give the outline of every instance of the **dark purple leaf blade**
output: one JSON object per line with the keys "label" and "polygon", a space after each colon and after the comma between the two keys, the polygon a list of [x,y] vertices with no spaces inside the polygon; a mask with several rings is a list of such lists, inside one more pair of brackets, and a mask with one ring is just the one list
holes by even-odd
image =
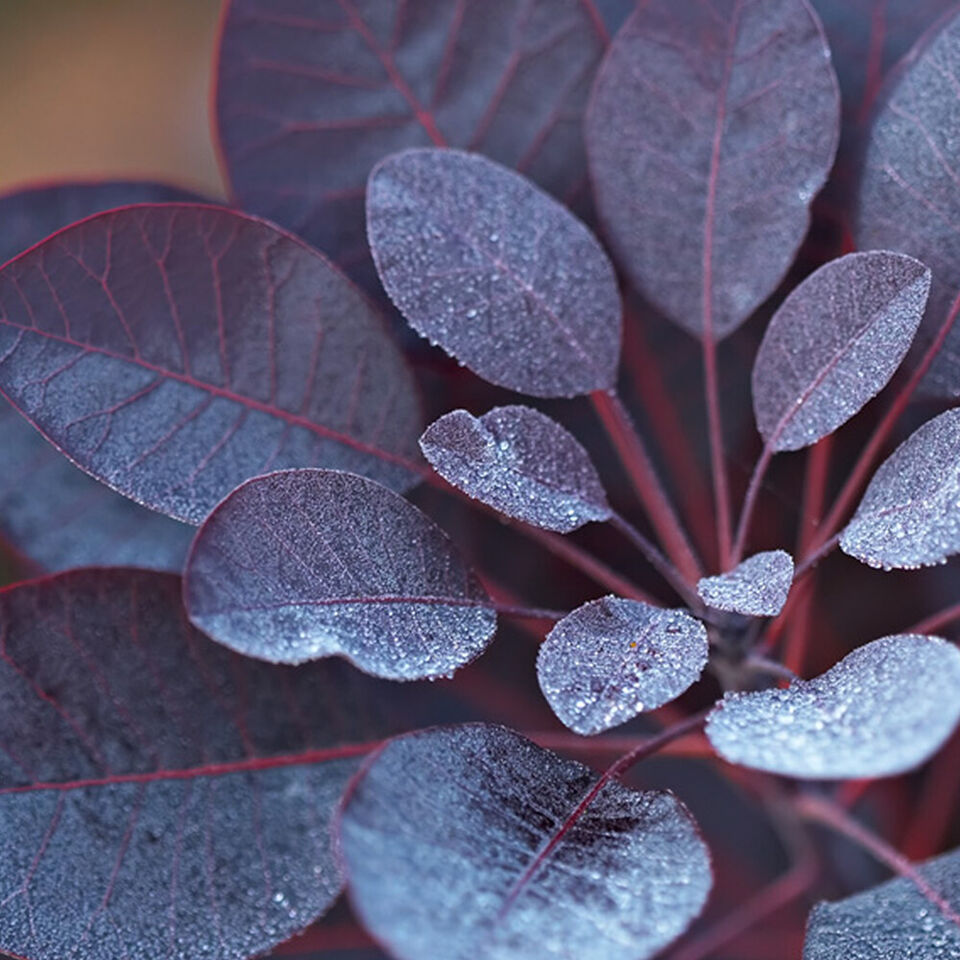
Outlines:
{"label": "dark purple leaf blade", "polygon": [[732,570],[716,576],[702,578],[697,584],[697,591],[701,600],[714,609],[746,615],[771,617],[779,614],[785,604],[794,577],[794,565],[792,557],[782,549],[758,553],[744,560]]}
{"label": "dark purple leaf blade", "polygon": [[238,488],[215,509],[196,536],[185,570],[185,602],[192,622],[212,638],[244,654],[273,662],[294,663],[338,654],[375,676],[406,680],[447,675],[482,653],[496,630],[496,614],[482,586],[465,565],[448,537],[412,504],[377,483],[352,474],[322,470],[292,470],[256,478]]}
{"label": "dark purple leaf blade", "polygon": [[634,792],[612,781],[583,810],[577,808],[597,778],[588,768],[544,750],[504,727],[477,724],[423,731],[389,742],[352,784],[339,820],[339,842],[354,906],[365,927],[400,960],[465,960],[469,957],[526,960],[575,957],[585,960],[643,960],[680,935],[702,909],[711,885],[710,857],[687,810],[670,793]]}
{"label": "dark purple leaf blade", "polygon": [[631,720],[640,713],[658,707],[678,697],[698,679],[709,657],[707,633],[704,625],[681,610],[667,610],[629,599],[607,597],[584,604],[557,623],[541,646],[536,664],[540,687],[558,718],[569,728],[583,735],[595,734]]}
{"label": "dark purple leaf blade", "polygon": [[808,447],[850,419],[887,384],[907,352],[923,316],[931,281],[931,272],[914,258],[883,251],[850,254],[826,264],[795,288],[775,314],[767,328],[754,365],[752,380],[755,417],[766,445],[776,452]]}
{"label": "dark purple leaf blade", "polygon": [[419,441],[422,452],[437,472],[452,485],[509,516],[548,530],[567,533],[591,521],[605,521],[612,516],[602,483],[586,450],[565,428],[537,410],[522,406],[496,407],[477,419],[464,410],[453,410],[430,425]]}
{"label": "dark purple leaf blade", "polygon": [[237,483],[272,468],[318,464],[352,469],[399,488],[409,487],[420,414],[411,378],[400,353],[359,291],[317,253],[267,223],[223,209],[190,205],[146,205],[105,213],[64,230],[0,269],[0,390],[52,441],[84,469],[129,497],[184,521],[196,523]]}
{"label": "dark purple leaf blade", "polygon": [[451,150],[408,150],[386,158],[371,173],[367,193],[367,223],[372,256],[386,291],[411,326],[491,383],[536,396],[568,397],[614,386],[620,354],[621,304],[613,268],[593,234],[567,210],[520,175],[478,155]]}
{"label": "dark purple leaf blade", "polygon": [[693,335],[718,339],[732,332],[773,292],[788,269],[808,228],[810,203],[828,175],[838,143],[839,99],[826,43],[818,22],[804,0],[727,0],[715,5],[701,0],[653,0],[639,5],[615,38],[598,73],[586,119],[586,139],[597,209],[620,263],[637,290]]}
{"label": "dark purple leaf blade", "polygon": [[785,689],[727,694],[710,716],[705,732],[716,750],[729,761],[765,771],[800,778],[825,779],[851,779],[890,776],[910,770],[927,760],[952,733],[960,717],[960,651],[940,638],[909,634],[884,637],[858,648],[825,673],[810,681],[798,680]]}

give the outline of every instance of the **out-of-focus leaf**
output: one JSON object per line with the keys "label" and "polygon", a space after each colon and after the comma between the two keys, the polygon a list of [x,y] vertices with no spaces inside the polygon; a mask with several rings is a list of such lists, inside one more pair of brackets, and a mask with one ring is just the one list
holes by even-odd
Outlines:
{"label": "out-of-focus leaf", "polygon": [[566,209],[521,176],[479,155],[450,150],[408,150],[383,160],[370,175],[367,196],[368,233],[374,261],[386,291],[413,327],[482,377],[498,385],[537,396],[573,396],[614,386],[620,351],[621,305],[613,268],[593,234]]}
{"label": "out-of-focus leaf", "polygon": [[587,151],[599,214],[624,270],[641,293],[694,335],[718,339],[732,332],[775,290],[791,263],[807,231],[811,201],[824,182],[833,161],[838,139],[839,98],[826,41],[818,22],[804,0],[771,0],[761,3],[726,0],[711,5],[697,0],[652,0],[639,6],[614,39],[598,73],[586,122]]}
{"label": "out-of-focus leaf", "polygon": [[946,411],[921,426],[878,468],[866,491],[855,515],[843,532],[840,543],[843,551],[873,567],[906,569],[940,564],[960,549],[960,409]]}
{"label": "out-of-focus leaf", "polygon": [[751,616],[776,616],[784,606],[790,589],[794,573],[794,564],[791,555],[781,549],[759,553],[747,558],[732,570],[716,576],[702,578],[697,585],[698,594],[702,601],[714,609]]}
{"label": "out-of-focus leaf", "polygon": [[595,734],[633,719],[639,713],[656,708],[679,696],[699,678],[708,658],[708,639],[704,625],[683,611],[658,608],[642,602],[610,596],[586,603],[556,623],[538,652],[537,670],[540,686],[553,711],[566,726],[583,735]]}
{"label": "out-of-focus leaf", "polygon": [[907,634],[884,637],[856,649],[831,669],[811,681],[797,680],[785,689],[728,694],[709,717],[706,732],[715,749],[729,761],[758,769],[800,778],[827,779],[870,778],[899,774],[923,763],[949,737],[960,718],[960,651],[940,638]]}
{"label": "out-of-focus leaf", "polygon": [[192,546],[185,573],[185,600],[191,621],[216,641],[244,654],[277,663],[297,663],[338,654],[366,672],[391,679],[410,680],[449,674],[482,653],[496,629],[496,614],[482,586],[465,565],[448,537],[411,503],[373,481],[349,473],[306,469],[280,472],[253,479],[230,494],[205,521]]}
{"label": "out-of-focus leaf", "polygon": [[550,753],[503,727],[476,724],[424,731],[389,742],[371,761],[348,793],[339,824],[339,839],[353,904],[366,928],[400,960],[549,960],[574,956],[583,960],[644,960],[680,935],[701,910],[711,886],[709,855],[686,808],[669,793],[632,791],[612,781],[606,784],[588,806],[580,806],[597,778],[588,768]]}
{"label": "out-of-focus leaf", "polygon": [[[955,960],[960,954],[960,928],[929,900],[911,878],[899,877],[840,901],[819,904],[812,911],[808,921],[803,960],[945,960]],[[956,850],[918,866],[917,871],[924,881],[955,909],[960,908],[960,852]]]}
{"label": "out-of-focus leaf", "polygon": [[585,449],[566,429],[539,411],[523,406],[496,407],[477,419],[463,409],[450,412],[431,424],[419,441],[426,459],[447,481],[473,497],[516,519],[564,534],[592,521],[605,521],[612,515],[600,478]]}
{"label": "out-of-focus leaf", "polygon": [[758,427],[766,445],[774,451],[796,450],[811,445],[850,419],[888,383],[910,346],[922,318],[931,284],[931,271],[913,258],[884,251],[849,254],[821,267],[794,290],[772,318],[758,352],[752,375],[754,409]]}

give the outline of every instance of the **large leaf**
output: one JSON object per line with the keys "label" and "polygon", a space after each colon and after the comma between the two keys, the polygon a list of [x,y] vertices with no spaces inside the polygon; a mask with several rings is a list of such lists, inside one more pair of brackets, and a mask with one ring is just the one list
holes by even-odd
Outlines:
{"label": "large leaf", "polygon": [[394,709],[412,726],[430,716],[425,703],[441,693],[374,681],[336,662],[291,670],[237,657],[190,629],[179,601],[179,580],[163,573],[103,569],[73,572],[0,592],[0,627],[4,640],[0,672],[0,950],[34,960],[81,956],[88,960],[194,960],[202,956],[233,960],[261,953],[311,922],[331,904],[342,884],[330,841],[329,821],[343,788],[374,739],[408,728],[394,722]]}
{"label": "large leaf", "polygon": [[767,447],[776,451],[794,450],[809,446],[847,421],[886,385],[907,352],[921,320],[930,288],[931,273],[923,264],[909,257],[883,251],[851,254],[826,264],[801,283],[777,310],[766,331],[754,364],[752,380],[754,407],[758,427]]}
{"label": "large leaf", "polygon": [[792,557],[782,549],[758,553],[748,558],[731,570],[719,575],[702,578],[698,582],[697,591],[701,600],[714,609],[750,616],[776,616],[785,605],[794,575],[794,565]]}
{"label": "large leaf", "polygon": [[512,517],[549,530],[566,533],[592,521],[605,521],[612,515],[603,486],[588,453],[566,429],[540,412],[525,406],[496,407],[477,419],[463,409],[450,412],[431,424],[419,441],[424,455],[440,475],[467,494]]}
{"label": "large leaf", "polygon": [[374,261],[386,291],[413,327],[489,382],[537,396],[571,396],[614,386],[620,351],[621,305],[613,268],[593,234],[566,209],[521,176],[479,155],[450,150],[420,149],[395,154],[382,161],[371,174],[367,195],[368,232]]}
{"label": "large leaf", "polygon": [[552,629],[540,649],[536,666],[541,689],[558,718],[569,728],[583,735],[595,734],[628,721],[643,711],[655,709],[680,695],[699,678],[708,658],[708,640],[705,626],[682,610],[667,610],[629,599],[606,597],[585,604],[562,619]]}
{"label": "large leaf", "polygon": [[798,680],[786,688],[743,693],[729,693],[709,717],[706,732],[713,746],[725,759],[753,768],[800,778],[827,779],[871,778],[894,775],[916,767],[933,754],[950,735],[960,718],[960,651],[940,638],[908,634],[885,637],[858,648],[825,673],[810,681]]}
{"label": "large leaf", "polygon": [[575,957],[579,960],[643,960],[680,935],[704,905],[711,883],[709,856],[690,814],[668,793],[638,793],[609,781],[585,807],[582,803],[597,778],[588,768],[539,748],[510,730],[488,724],[427,730],[388,743],[349,791],[339,823],[339,838],[353,904],[366,928],[400,960],[535,960]]}
{"label": "large leaf", "polygon": [[843,551],[872,566],[888,569],[914,568],[942,563],[950,556],[960,552],[960,512],[957,505],[960,498],[960,409],[946,411],[921,426],[878,468],[865,493],[855,515],[843,532],[840,543]]}
{"label": "large leaf", "polygon": [[377,483],[352,474],[325,470],[292,470],[256,478],[238,488],[215,509],[198,533],[185,570],[185,596],[191,621],[211,637],[244,654],[273,662],[292,663],[336,655],[344,656],[360,668],[377,676],[406,680],[446,675],[478,656],[488,644],[496,628],[496,614],[483,588],[463,562],[449,538],[412,504]]}
{"label": "large leaf", "polygon": [[779,285],[807,231],[810,202],[827,177],[838,142],[839,99],[825,39],[816,18],[803,0],[726,0],[712,4],[696,0],[652,0],[639,6],[617,35],[598,73],[586,122],[586,138],[597,209],[622,266],[638,290],[692,334],[719,339],[733,331]]}
{"label": "large leaf", "polygon": [[411,380],[402,358],[362,294],[320,255],[266,223],[223,209],[189,205],[145,205],[106,213],[66,229],[0,269],[0,389],[44,434],[87,471],[134,499],[187,522],[198,523],[228,491],[249,477],[275,467],[322,465],[355,470],[402,489],[413,481],[407,459],[415,451],[419,415]]}

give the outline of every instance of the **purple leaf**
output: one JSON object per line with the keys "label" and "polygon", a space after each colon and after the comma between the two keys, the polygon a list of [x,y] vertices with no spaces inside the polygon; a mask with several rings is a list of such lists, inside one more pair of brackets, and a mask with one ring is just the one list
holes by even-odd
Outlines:
{"label": "purple leaf", "polygon": [[320,255],[266,223],[222,209],[190,205],[136,206],[106,213],[69,228],[0,269],[0,390],[51,440],[84,469],[124,494],[181,520],[198,523],[228,491],[247,478],[275,467],[321,464],[357,470],[395,487],[409,487],[419,416],[412,380],[401,356],[362,294]]}
{"label": "purple leaf", "polygon": [[353,904],[366,928],[400,960],[461,960],[468,957],[526,960],[575,957],[579,960],[645,960],[682,933],[703,907],[712,882],[709,855],[686,808],[669,793],[633,791],[610,781],[587,806],[578,808],[597,778],[588,768],[546,751],[504,727],[474,724],[423,731],[387,743],[349,790],[339,824],[339,839]]}
{"label": "purple leaf", "polygon": [[639,5],[615,38],[597,76],[586,121],[587,148],[598,211],[621,264],[638,291],[694,335],[718,339],[732,332],[775,290],[793,260],[808,227],[810,203],[826,179],[838,144],[839,100],[826,42],[818,22],[804,0],[772,0],[762,3],[728,0],[713,5],[700,0],[653,0]]}
{"label": "purple leaf", "polygon": [[540,397],[568,397],[614,386],[620,351],[621,303],[612,266],[594,236],[573,215],[518,174],[480,156],[457,151],[423,149],[396,154],[381,162],[370,176],[367,195],[368,230],[374,262],[388,294],[414,328],[489,382]]}
{"label": "purple leaf", "polygon": [[874,778],[899,774],[920,765],[934,753],[950,735],[960,718],[960,651],[940,638],[908,634],[884,637],[856,649],[827,672],[810,681],[798,680],[786,688],[728,694],[709,717],[706,733],[714,747],[725,759],[752,768],[799,778],[826,779]]}
{"label": "purple leaf", "polygon": [[595,734],[631,720],[639,713],[656,708],[678,697],[699,678],[708,658],[708,641],[705,626],[681,610],[665,610],[634,600],[605,597],[579,607],[555,625],[540,648],[536,667],[541,688],[556,716],[569,728],[583,735]]}
{"label": "purple leaf", "polygon": [[413,505],[381,485],[353,474],[322,470],[293,470],[255,478],[231,493],[206,520],[192,546],[185,573],[185,598],[191,621],[213,639],[249,656],[277,663],[292,663],[338,655],[371,674],[399,681],[447,675],[477,657],[490,642],[496,627],[496,614],[483,588],[463,562],[449,538]]}
{"label": "purple leaf", "polygon": [[555,532],[568,533],[591,521],[606,521],[612,514],[600,479],[585,449],[566,429],[540,412],[525,406],[496,407],[477,419],[463,409],[450,412],[431,424],[419,441],[425,457],[444,479],[473,497],[514,518]]}
{"label": "purple leaf", "polygon": [[704,603],[715,609],[749,616],[768,617],[776,616],[784,606],[793,580],[794,564],[791,555],[781,549],[759,553],[747,558],[732,570],[722,574],[700,579],[697,586],[698,595]]}
{"label": "purple leaf", "polygon": [[960,551],[960,513],[956,507],[960,496],[960,410],[954,409],[943,413],[924,424],[899,446],[877,470],[866,491],[855,515],[843,532],[840,544],[843,551],[873,567],[907,569],[939,564]]}
{"label": "purple leaf", "polygon": [[922,318],[932,276],[924,265],[909,257],[882,251],[850,254],[826,264],[795,288],[775,314],[766,331],[754,364],[752,381],[755,417],[766,446],[775,451],[797,450],[811,445],[850,419],[887,384],[906,353]]}

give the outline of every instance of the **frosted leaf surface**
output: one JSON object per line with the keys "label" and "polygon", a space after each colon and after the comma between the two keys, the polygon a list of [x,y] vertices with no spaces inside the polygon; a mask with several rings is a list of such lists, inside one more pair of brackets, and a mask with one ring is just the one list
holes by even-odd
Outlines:
{"label": "frosted leaf surface", "polygon": [[851,418],[887,384],[907,352],[923,316],[931,281],[930,270],[909,256],[882,251],[850,254],[824,265],[799,285],[777,310],[766,331],[753,368],[752,384],[755,416],[765,443],[775,451],[797,450],[815,443]]}
{"label": "frosted leaf surface", "polygon": [[567,727],[583,735],[595,734],[633,719],[639,713],[656,708],[679,696],[699,678],[708,658],[708,639],[704,625],[681,610],[666,610],[642,602],[610,596],[592,601],[578,608],[556,624],[539,650],[537,669],[540,686],[553,711]]}
{"label": "frosted leaf surface", "polygon": [[[908,877],[898,877],[861,893],[835,902],[820,903],[812,911],[808,921],[803,960],[955,960],[960,954],[960,929]],[[960,907],[960,851],[955,850],[919,865],[918,873],[956,912]]]}
{"label": "frosted leaf surface", "polygon": [[196,536],[185,570],[185,600],[192,622],[212,638],[241,653],[272,662],[292,664],[339,654],[367,673],[400,681],[447,675],[483,652],[496,628],[496,615],[482,586],[465,565],[448,537],[411,503],[372,480],[337,471],[307,469],[280,472],[259,477],[239,487],[216,508]]}
{"label": "frosted leaf surface", "polygon": [[827,672],[810,681],[798,680],[785,689],[727,694],[710,715],[705,732],[716,750],[727,760],[757,769],[800,778],[823,779],[871,778],[894,775],[914,768],[930,757],[950,735],[960,718],[960,651],[940,638],[909,634],[884,637],[854,650]]}
{"label": "frosted leaf surface", "polygon": [[585,449],[566,429],[540,412],[525,406],[496,407],[477,419],[465,410],[453,410],[430,425],[419,441],[424,455],[442,477],[461,490],[507,515],[546,529],[567,533],[589,522],[607,520],[612,514],[600,479]]}
{"label": "frosted leaf surface", "polygon": [[520,175],[478,155],[454,150],[417,149],[391,155],[371,172],[367,190],[367,225],[374,261],[386,291],[414,329],[491,383],[536,396],[569,397],[614,386],[619,357],[622,308],[612,265],[593,234],[564,207]]}
{"label": "frosted leaf surface", "polygon": [[905,569],[940,564],[960,549],[960,409],[947,410],[921,426],[878,468],[866,491],[855,515],[843,532],[840,544],[843,551],[873,567]]}
{"label": "frosted leaf surface", "polygon": [[714,609],[752,616],[775,616],[781,611],[787,599],[794,573],[794,564],[790,555],[781,549],[759,553],[748,558],[732,570],[722,574],[700,579],[697,586],[697,592],[702,601]]}
{"label": "frosted leaf surface", "polygon": [[607,783],[581,812],[577,808],[597,779],[584,765],[556,756],[503,727],[479,724],[429,730],[393,740],[375,757],[349,794],[340,823],[340,841],[352,902],[364,926],[400,960],[645,960],[682,933],[703,907],[712,883],[709,854],[687,809],[669,793],[632,791],[615,782]]}

